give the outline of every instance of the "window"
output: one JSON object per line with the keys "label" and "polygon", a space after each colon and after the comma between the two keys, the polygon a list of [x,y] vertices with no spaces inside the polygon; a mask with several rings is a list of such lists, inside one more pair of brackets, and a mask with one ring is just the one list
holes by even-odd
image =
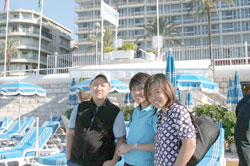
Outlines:
{"label": "window", "polygon": [[220,31],[219,24],[212,24],[212,33],[219,33]]}
{"label": "window", "polygon": [[16,19],[20,18],[19,17],[19,14],[15,13],[17,14],[13,14],[13,18]]}
{"label": "window", "polygon": [[120,31],[118,34],[119,37],[126,37],[127,35],[127,31]]}
{"label": "window", "polygon": [[223,33],[224,32],[233,32],[233,23],[225,23],[227,24],[222,24]]}
{"label": "window", "polygon": [[88,34],[79,34],[78,36],[79,40],[82,39],[87,39],[88,38]]}
{"label": "window", "polygon": [[2,20],[6,20],[6,15],[2,15],[0,18]]}
{"label": "window", "polygon": [[11,28],[11,32],[18,32],[18,30],[17,26],[12,26]]}
{"label": "window", "polygon": [[150,12],[156,12],[156,6],[149,6],[148,8],[147,6],[147,11]]}
{"label": "window", "polygon": [[136,7],[135,10],[136,13],[143,13],[144,11],[144,7]]}
{"label": "window", "polygon": [[24,32],[28,33],[30,29],[30,26],[28,25],[23,25],[22,28],[23,32]]}
{"label": "window", "polygon": [[144,19],[142,18],[140,19],[135,19],[135,24],[139,25],[137,24],[143,24],[144,23]]}
{"label": "window", "polygon": [[171,12],[172,13],[177,13],[181,12],[181,5],[179,4],[174,4],[170,5],[171,10],[170,8]]}
{"label": "window", "polygon": [[29,14],[22,14],[23,18],[26,19],[31,19],[31,15]]}

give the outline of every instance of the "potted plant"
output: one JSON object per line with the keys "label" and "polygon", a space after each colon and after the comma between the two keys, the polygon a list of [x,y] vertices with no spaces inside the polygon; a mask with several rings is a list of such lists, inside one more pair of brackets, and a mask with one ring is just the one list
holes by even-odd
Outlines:
{"label": "potted plant", "polygon": [[225,113],[224,119],[223,124],[224,122],[225,134],[225,138],[226,142],[228,145],[230,151],[236,153],[236,148],[234,135],[235,131],[236,121],[236,116],[235,112],[231,111],[229,111]]}
{"label": "potted plant", "polygon": [[135,43],[129,42],[125,42],[127,43],[124,43],[120,50],[116,50],[112,52],[112,55],[113,59],[121,59],[125,58],[128,59],[132,59],[134,58],[135,50],[137,47]]}
{"label": "potted plant", "polygon": [[113,59],[112,55],[112,51],[116,50],[112,47],[105,47],[104,50],[104,60],[112,60]]}

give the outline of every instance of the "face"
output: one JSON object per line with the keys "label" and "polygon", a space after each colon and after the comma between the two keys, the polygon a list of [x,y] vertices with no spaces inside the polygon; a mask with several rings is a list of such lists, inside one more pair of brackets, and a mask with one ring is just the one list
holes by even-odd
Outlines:
{"label": "face", "polygon": [[151,86],[149,93],[149,101],[153,106],[157,108],[161,108],[165,107],[165,106],[168,101],[169,100],[167,96],[162,90],[159,85],[160,84],[155,84],[154,82]]}
{"label": "face", "polygon": [[93,100],[102,100],[106,99],[107,96],[110,90],[110,86],[106,79],[102,77],[97,77],[97,78],[93,80],[90,86],[91,93],[93,98]]}
{"label": "face", "polygon": [[141,104],[146,101],[146,99],[144,95],[144,88],[138,87],[140,86],[134,86],[136,87],[132,87],[131,91],[131,95],[133,99],[137,104]]}

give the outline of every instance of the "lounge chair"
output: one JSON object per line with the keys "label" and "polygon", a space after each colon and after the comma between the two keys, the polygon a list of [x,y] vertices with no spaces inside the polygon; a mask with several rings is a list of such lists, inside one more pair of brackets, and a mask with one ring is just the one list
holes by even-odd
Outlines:
{"label": "lounge chair", "polygon": [[20,128],[19,125],[19,120],[15,120],[14,122],[9,129],[4,132],[5,133],[0,134],[0,139],[6,139],[12,136],[13,135],[23,135],[23,133],[35,123],[36,119],[33,117],[28,117],[24,118],[24,119],[20,121]]}
{"label": "lounge chair", "polygon": [[197,166],[224,166],[224,128],[220,128],[220,133],[217,139],[214,144],[210,147],[208,151],[204,157],[198,164]]}
{"label": "lounge chair", "polygon": [[61,116],[53,116],[49,117],[49,120],[47,121],[57,121],[61,122]]}
{"label": "lounge chair", "polygon": [[37,129],[36,127],[32,127],[22,139],[18,144],[11,148],[5,149],[1,149],[0,154],[0,163],[4,163],[6,166],[8,162],[10,162],[17,161],[19,165],[24,165],[27,160],[35,157],[36,152],[44,148],[46,143],[49,139],[51,136],[53,131],[51,127],[39,127],[38,130],[38,135],[39,139],[38,144],[38,149],[37,146],[37,136],[36,138],[37,133]]}
{"label": "lounge chair", "polygon": [[3,117],[0,122],[0,130],[6,130],[9,126],[10,128],[10,126],[13,122],[13,118],[11,117],[6,117],[8,116],[4,117]]}
{"label": "lounge chair", "polygon": [[28,128],[32,127],[36,120],[35,117],[28,117],[24,118],[24,119],[20,121],[20,128],[19,125],[19,120],[15,120],[14,122],[9,129],[4,132],[5,133],[0,134],[0,137],[1,145],[3,141],[7,141],[7,144],[5,145],[8,145],[11,138],[16,136],[18,137],[23,136],[27,129],[30,129]]}
{"label": "lounge chair", "polygon": [[66,152],[65,150],[59,153],[53,154],[51,154],[46,156],[42,156],[35,158],[35,164],[34,162],[33,166],[67,166],[66,156]]}

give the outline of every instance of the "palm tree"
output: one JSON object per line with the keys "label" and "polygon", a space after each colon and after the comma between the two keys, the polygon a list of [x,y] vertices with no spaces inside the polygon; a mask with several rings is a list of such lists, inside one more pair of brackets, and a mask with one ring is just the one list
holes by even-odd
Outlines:
{"label": "palm tree", "polygon": [[[115,33],[113,32],[111,27],[107,26],[104,27],[104,31],[103,42],[104,48],[107,47],[112,47],[113,42],[115,38]],[[101,38],[98,38],[98,34],[97,33],[93,35],[92,35],[90,39],[88,41],[92,42],[93,44],[88,47],[86,52],[90,52],[91,50],[95,49],[96,45],[95,46],[97,40],[97,43],[100,47],[101,42]]]}
{"label": "palm tree", "polygon": [[[207,14],[208,23],[208,27],[209,33],[208,31],[209,45],[209,54],[212,66],[213,76],[213,81],[215,81],[215,66],[214,58],[212,54],[212,31],[211,14],[211,10],[213,9],[217,9],[217,5],[220,1],[223,2],[230,4],[234,4],[233,0],[190,0],[190,1],[187,6],[188,8],[189,6],[189,15],[192,11],[193,12],[200,15]],[[219,11],[217,10],[216,10],[217,12]]]}
{"label": "palm tree", "polygon": [[[12,39],[11,38],[7,40],[7,71],[10,71],[10,62],[12,58],[13,55],[19,55],[17,54],[21,55],[23,53],[17,48],[18,46],[18,41],[14,39]],[[1,44],[2,48],[0,48],[0,54],[5,54],[5,40],[1,40]]]}
{"label": "palm tree", "polygon": [[[211,10],[213,9],[217,9],[217,5],[220,1],[223,2],[230,4],[234,4],[233,0],[190,0],[190,1],[187,6],[189,9],[189,15],[192,11],[193,12],[200,15],[207,14],[208,26],[208,30],[209,30],[208,34],[209,40],[209,45],[210,59],[213,59],[212,54],[212,31],[211,14]],[[216,10],[217,12],[219,11],[217,10]]]}
{"label": "palm tree", "polygon": [[[181,45],[180,41],[176,39],[174,39],[174,34],[179,34],[179,32],[177,28],[177,24],[173,22],[169,22],[166,17],[160,17],[159,20],[159,35],[168,37],[172,37],[167,39],[171,44],[172,46],[176,43],[180,44]],[[146,39],[147,38],[154,36],[157,36],[157,20],[155,17],[153,20],[149,20],[147,25],[142,26],[147,32],[147,34],[143,36],[141,36],[135,41],[137,41],[142,38]]]}

